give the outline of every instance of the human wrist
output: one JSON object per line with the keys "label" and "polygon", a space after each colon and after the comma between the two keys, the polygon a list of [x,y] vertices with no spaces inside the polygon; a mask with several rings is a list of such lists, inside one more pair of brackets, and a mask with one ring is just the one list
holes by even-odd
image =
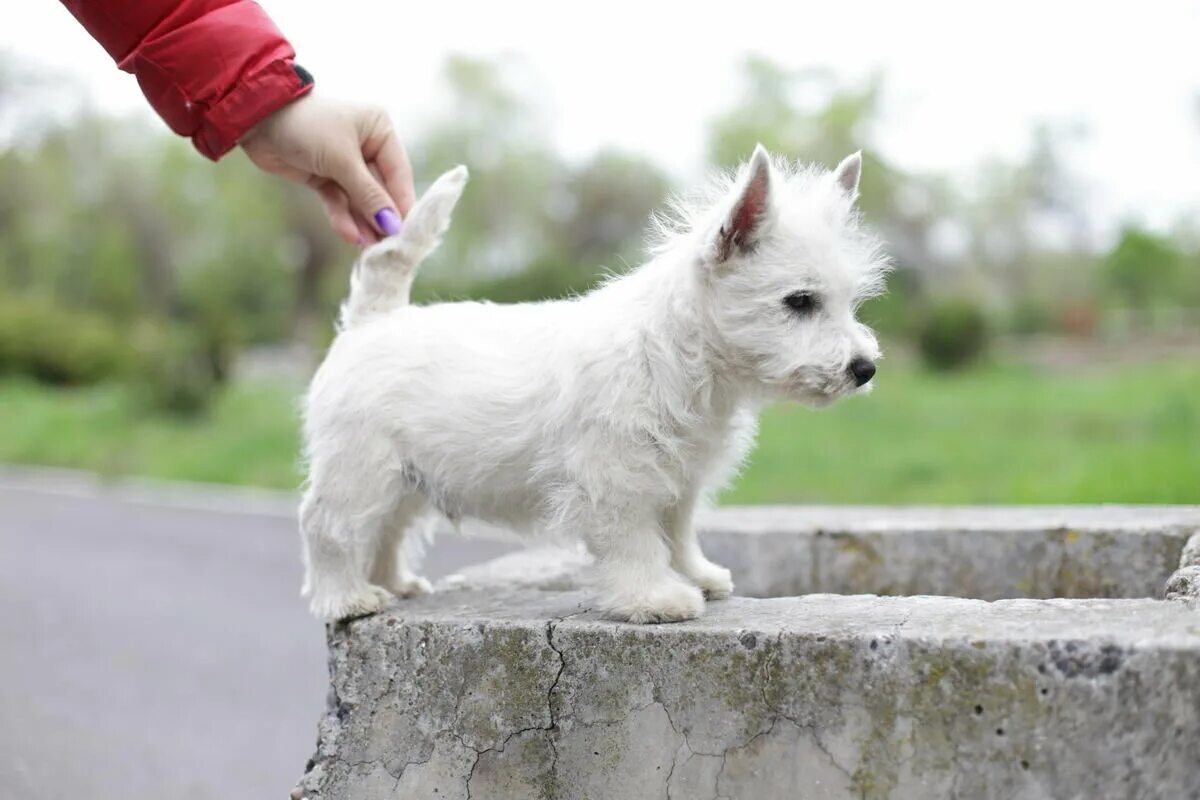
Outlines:
{"label": "human wrist", "polygon": [[279,118],[280,114],[293,107],[311,96],[314,84],[312,74],[295,62],[288,62],[288,68],[299,82],[291,92],[280,94],[275,101],[262,104],[257,114],[252,117],[249,125],[236,139],[236,144],[243,147],[248,143],[262,135],[263,131]]}

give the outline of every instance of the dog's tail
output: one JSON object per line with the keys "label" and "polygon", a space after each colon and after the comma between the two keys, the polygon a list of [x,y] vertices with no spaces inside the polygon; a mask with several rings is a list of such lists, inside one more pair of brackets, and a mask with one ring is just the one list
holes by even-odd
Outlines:
{"label": "dog's tail", "polygon": [[451,213],[461,194],[468,178],[467,168],[461,165],[440,176],[414,206],[405,221],[401,232],[366,249],[353,268],[349,295],[341,309],[340,328],[344,330],[357,325],[368,319],[408,304],[411,286],[420,263],[435,250],[449,225]]}

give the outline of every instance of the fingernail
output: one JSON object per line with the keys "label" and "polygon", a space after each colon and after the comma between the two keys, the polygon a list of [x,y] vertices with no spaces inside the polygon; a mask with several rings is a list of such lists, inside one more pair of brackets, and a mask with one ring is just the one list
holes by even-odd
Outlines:
{"label": "fingernail", "polygon": [[376,222],[381,231],[390,236],[396,235],[400,233],[402,225],[401,219],[395,211],[389,208],[385,208],[377,212],[374,216]]}

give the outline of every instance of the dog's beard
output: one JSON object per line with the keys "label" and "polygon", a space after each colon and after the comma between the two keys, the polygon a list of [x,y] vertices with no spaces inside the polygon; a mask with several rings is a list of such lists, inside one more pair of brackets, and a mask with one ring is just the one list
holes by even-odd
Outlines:
{"label": "dog's beard", "polygon": [[793,374],[786,384],[786,393],[789,399],[814,408],[824,408],[845,397],[870,390],[870,384],[859,388],[844,370],[831,371],[822,369],[806,369],[802,368]]}

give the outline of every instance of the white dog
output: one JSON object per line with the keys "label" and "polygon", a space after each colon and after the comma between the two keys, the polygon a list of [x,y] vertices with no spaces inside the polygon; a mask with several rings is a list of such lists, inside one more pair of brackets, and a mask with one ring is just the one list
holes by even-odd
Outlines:
{"label": "white dog", "polygon": [[663,239],[648,263],[584,296],[561,301],[510,305],[470,302],[410,306],[408,293],[418,265],[437,245],[468,176],[463,166],[441,176],[413,209],[401,234],[367,249],[355,268],[338,335],[308,394],[305,427],[310,475],[300,514],[307,574],[303,590],[315,615],[330,620],[375,612],[390,598],[430,591],[429,583],[412,572],[401,547],[405,534],[426,511],[439,511],[454,522],[468,516],[519,530],[580,536],[598,562],[607,615],[632,622],[670,622],[700,616],[706,598],[725,598],[733,589],[730,572],[703,556],[692,521],[696,508],[736,470],[753,442],[758,408],[773,400],[788,399],[819,406],[869,387],[879,353],[873,334],[854,317],[861,300],[881,290],[886,264],[876,240],[862,230],[854,205],[861,168],[860,153],[846,158],[833,173],[774,162],[760,145],[747,165],[699,202],[678,204],[678,219],[660,223]]}

